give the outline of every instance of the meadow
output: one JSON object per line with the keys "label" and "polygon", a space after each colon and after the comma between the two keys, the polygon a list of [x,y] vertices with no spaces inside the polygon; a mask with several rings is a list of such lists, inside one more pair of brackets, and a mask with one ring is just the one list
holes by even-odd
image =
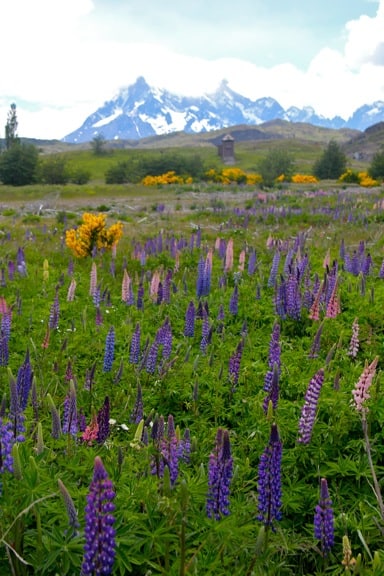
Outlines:
{"label": "meadow", "polygon": [[[0,393],[0,573],[20,576],[89,574],[283,576],[338,574],[382,575],[384,571],[383,439],[384,403],[382,394],[384,270],[384,189],[324,184],[287,186],[267,191],[251,186],[183,185],[148,188],[136,186],[105,187],[95,182],[86,186],[2,188],[0,211]],[[117,242],[96,245],[104,219],[106,230],[121,221],[122,235]],[[72,245],[90,246],[89,254],[76,255],[65,240],[72,229]],[[89,227],[84,227],[84,214],[91,214]]]}

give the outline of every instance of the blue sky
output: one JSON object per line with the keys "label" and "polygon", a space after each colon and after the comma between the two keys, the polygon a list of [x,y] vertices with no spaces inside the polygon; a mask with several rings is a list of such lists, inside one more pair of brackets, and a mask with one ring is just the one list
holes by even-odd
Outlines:
{"label": "blue sky", "polygon": [[266,96],[274,97],[284,106],[313,106],[318,113],[328,116],[339,115],[347,119],[359,105],[384,99],[384,0],[220,0],[0,0],[0,22],[13,22],[9,27],[3,25],[0,37],[0,75],[0,125],[4,124],[11,101],[17,104],[20,135],[41,138],[60,138],[75,129],[106,100],[111,99],[119,89],[129,85],[142,75],[151,84],[183,94],[195,95],[214,91],[224,77],[231,88],[253,99]]}

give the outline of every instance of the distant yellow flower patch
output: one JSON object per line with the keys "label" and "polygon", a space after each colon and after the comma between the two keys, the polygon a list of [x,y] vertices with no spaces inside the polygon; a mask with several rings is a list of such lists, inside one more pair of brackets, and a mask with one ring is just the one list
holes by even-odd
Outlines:
{"label": "distant yellow flower patch", "polygon": [[109,250],[116,246],[122,236],[123,230],[123,224],[118,222],[107,228],[106,223],[106,218],[105,214],[100,214],[84,213],[82,216],[82,223],[79,227],[71,229],[67,231],[65,240],[67,245],[76,257],[81,258],[91,255],[96,248],[98,250],[105,249]]}
{"label": "distant yellow flower patch", "polygon": [[175,171],[169,171],[165,173],[157,176],[148,175],[142,179],[142,184],[146,186],[164,185],[173,184],[182,184],[186,183],[189,184],[193,182],[191,177],[186,178],[176,175]]}
{"label": "distant yellow flower patch", "polygon": [[292,183],[304,184],[308,184],[312,183],[314,184],[318,183],[318,179],[314,176],[309,174],[294,174],[291,179]]}

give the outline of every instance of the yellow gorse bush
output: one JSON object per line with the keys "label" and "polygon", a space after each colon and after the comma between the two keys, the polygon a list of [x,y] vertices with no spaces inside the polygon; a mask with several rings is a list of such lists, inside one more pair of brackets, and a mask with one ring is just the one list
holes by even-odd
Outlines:
{"label": "yellow gorse bush", "polygon": [[371,177],[369,176],[367,172],[359,172],[358,174],[359,182],[360,186],[367,187],[371,187],[378,186],[379,182]]}
{"label": "yellow gorse bush", "polygon": [[308,184],[312,183],[314,184],[318,182],[318,180],[315,176],[308,174],[294,174],[291,178],[292,183],[304,184]]}
{"label": "yellow gorse bush", "polygon": [[81,258],[91,255],[95,249],[99,250],[104,249],[111,249],[116,246],[122,236],[123,230],[123,225],[120,221],[107,228],[106,223],[106,218],[105,214],[100,214],[84,213],[82,216],[82,223],[79,227],[71,229],[66,232],[66,244],[71,250],[76,257]]}
{"label": "yellow gorse bush", "polygon": [[260,174],[254,173],[247,173],[240,169],[236,167],[229,167],[223,169],[220,173],[213,169],[208,170],[205,174],[205,179],[210,182],[214,182],[222,184],[242,183],[250,185],[256,184],[262,182],[262,178]]}
{"label": "yellow gorse bush", "polygon": [[142,179],[142,184],[146,186],[164,185],[173,184],[182,184],[186,183],[189,184],[193,181],[191,177],[184,178],[181,176],[176,175],[175,171],[169,171],[165,173],[157,176],[148,175]]}

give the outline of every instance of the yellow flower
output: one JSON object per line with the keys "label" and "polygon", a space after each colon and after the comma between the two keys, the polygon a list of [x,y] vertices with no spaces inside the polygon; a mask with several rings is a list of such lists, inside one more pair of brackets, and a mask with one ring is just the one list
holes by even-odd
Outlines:
{"label": "yellow flower", "polygon": [[106,228],[106,218],[105,214],[98,214],[84,213],[82,216],[83,223],[76,229],[71,229],[66,232],[66,244],[72,251],[75,256],[81,258],[92,254],[94,249],[112,249],[113,246],[116,246],[122,235],[123,231],[123,225],[120,221]]}

